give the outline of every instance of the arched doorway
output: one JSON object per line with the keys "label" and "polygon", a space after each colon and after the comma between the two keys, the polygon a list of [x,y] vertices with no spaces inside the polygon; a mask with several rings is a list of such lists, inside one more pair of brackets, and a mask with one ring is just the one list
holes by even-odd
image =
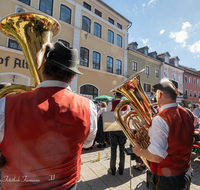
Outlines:
{"label": "arched doorway", "polygon": [[80,94],[88,95],[92,95],[93,97],[94,98],[98,96],[98,90],[99,92],[98,88],[93,85],[87,84],[83,85],[80,87]]}
{"label": "arched doorway", "polygon": [[7,72],[5,73],[0,73],[0,83],[7,82],[11,83],[12,84],[19,84],[23,85],[30,86],[30,78],[24,75],[17,73],[11,72]]}

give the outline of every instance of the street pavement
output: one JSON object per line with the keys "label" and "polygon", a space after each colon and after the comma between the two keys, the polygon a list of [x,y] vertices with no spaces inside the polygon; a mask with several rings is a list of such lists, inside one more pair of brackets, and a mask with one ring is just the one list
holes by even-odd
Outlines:
{"label": "street pavement", "polygon": [[[114,176],[108,173],[107,171],[109,167],[110,163],[110,145],[105,148],[99,148],[95,144],[92,149],[87,150],[83,150],[81,157],[82,161],[81,168],[81,178],[78,183],[78,190],[131,190],[129,189],[138,190],[148,190],[146,183],[146,171],[139,171],[132,169],[132,178],[130,181],[130,156],[126,154],[125,163],[125,169],[123,175],[119,175],[118,171]],[[190,190],[200,190],[200,160],[196,154],[192,153],[191,158],[192,156],[192,161],[193,175],[192,182]],[[117,151],[117,165],[119,162],[119,148]],[[126,144],[126,148],[128,148],[130,143],[128,141]],[[132,166],[136,164],[135,161],[131,161]],[[100,159],[97,158],[100,153]],[[118,168],[118,165],[115,166]]]}

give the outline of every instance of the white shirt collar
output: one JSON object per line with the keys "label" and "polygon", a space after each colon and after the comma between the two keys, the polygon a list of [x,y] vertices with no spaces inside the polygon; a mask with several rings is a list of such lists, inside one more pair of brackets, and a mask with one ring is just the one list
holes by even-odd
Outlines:
{"label": "white shirt collar", "polygon": [[71,91],[72,91],[69,85],[67,85],[69,84],[61,81],[55,80],[46,80],[44,81],[37,86],[36,88],[49,87],[59,87],[66,88]]}
{"label": "white shirt collar", "polygon": [[176,103],[171,103],[164,105],[160,108],[159,112],[160,112],[167,108],[174,107],[178,106],[180,104]]}

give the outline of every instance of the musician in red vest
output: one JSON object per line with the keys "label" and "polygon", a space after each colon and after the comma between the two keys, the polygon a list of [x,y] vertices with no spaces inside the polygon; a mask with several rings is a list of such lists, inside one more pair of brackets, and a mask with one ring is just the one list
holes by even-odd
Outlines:
{"label": "musician in red vest", "polygon": [[148,148],[149,149],[143,150],[135,140],[136,146],[132,149],[138,156],[142,156],[146,158],[149,162],[152,173],[151,179],[149,183],[149,190],[189,190],[190,188],[192,171],[191,164],[191,153],[193,145],[194,130],[194,126],[191,118],[188,112],[183,108],[176,103],[177,95],[179,95],[177,82],[164,78],[160,83],[153,86],[153,91],[156,91],[156,97],[158,104],[160,108],[159,113],[153,118],[152,123],[149,129],[150,143],[151,143]]}
{"label": "musician in red vest", "polygon": [[76,74],[83,74],[77,70],[78,58],[78,51],[74,48],[69,48],[60,42],[57,42],[51,49],[52,44],[45,44],[39,53],[38,58],[44,53],[46,60],[43,68],[43,72],[45,80],[37,86],[35,90],[18,94],[10,95],[0,99],[0,148],[6,160],[6,163],[3,168],[1,190],[8,190],[12,189],[25,190],[47,189],[58,190],[77,190],[77,183],[80,178],[81,162],[81,157],[82,147],[87,148],[92,146],[97,130],[97,113],[94,103],[89,99],[72,92],[69,84],[73,79]]}
{"label": "musician in red vest", "polygon": [[[111,146],[111,152],[110,167],[108,170],[109,173],[113,175],[115,175],[116,169],[116,156],[117,144],[119,144],[119,149],[120,157],[119,157],[120,159],[118,171],[120,175],[122,175],[124,170],[125,159],[125,155],[124,151],[126,140],[127,139],[123,132],[121,131],[112,131],[110,132]],[[114,111],[116,107],[121,101],[121,99],[123,96],[121,93],[115,92],[115,100],[109,103],[107,107],[107,111]],[[121,110],[124,111],[128,108],[125,107]]]}

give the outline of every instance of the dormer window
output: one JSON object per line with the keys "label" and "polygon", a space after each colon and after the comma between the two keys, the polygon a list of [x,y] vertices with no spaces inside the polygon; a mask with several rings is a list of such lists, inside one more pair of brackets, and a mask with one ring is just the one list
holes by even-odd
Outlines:
{"label": "dormer window", "polygon": [[156,59],[157,55],[156,57],[156,54],[153,54],[153,58]]}
{"label": "dormer window", "polygon": [[178,66],[178,61],[176,59],[174,62],[175,67],[176,66]]}
{"label": "dormer window", "polygon": [[169,57],[165,56],[165,62],[168,63],[169,63]]}
{"label": "dormer window", "polygon": [[148,53],[148,52],[145,48],[144,53],[146,56]]}

